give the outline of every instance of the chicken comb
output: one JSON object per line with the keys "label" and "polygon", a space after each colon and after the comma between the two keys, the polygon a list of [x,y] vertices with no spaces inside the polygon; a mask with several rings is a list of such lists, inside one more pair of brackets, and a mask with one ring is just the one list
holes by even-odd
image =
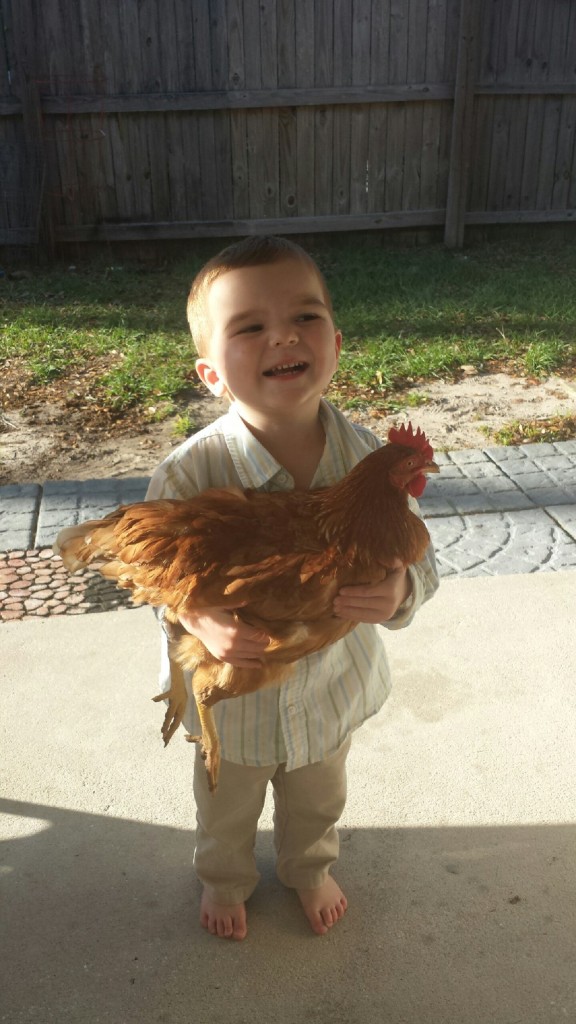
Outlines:
{"label": "chicken comb", "polygon": [[390,443],[397,444],[415,449],[422,452],[426,457],[431,459],[433,456],[433,449],[428,440],[424,432],[419,428],[414,432],[411,422],[407,424],[403,424],[398,428],[394,427],[390,428],[388,435],[388,439]]}

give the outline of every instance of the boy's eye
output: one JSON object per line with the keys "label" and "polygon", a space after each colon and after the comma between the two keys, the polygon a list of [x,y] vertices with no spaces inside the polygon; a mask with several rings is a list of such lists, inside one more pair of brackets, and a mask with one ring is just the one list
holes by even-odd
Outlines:
{"label": "boy's eye", "polygon": [[263,329],[263,325],[259,323],[255,323],[244,326],[237,331],[238,334],[245,334],[256,333]]}
{"label": "boy's eye", "polygon": [[302,322],[306,322],[315,320],[319,318],[318,314],[314,313],[304,313],[297,316],[297,321]]}

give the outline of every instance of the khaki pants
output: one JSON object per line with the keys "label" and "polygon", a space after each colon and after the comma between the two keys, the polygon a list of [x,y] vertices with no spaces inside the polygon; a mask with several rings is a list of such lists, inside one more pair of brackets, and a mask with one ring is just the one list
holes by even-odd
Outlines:
{"label": "khaki pants", "polygon": [[344,809],[346,797],[346,759],[351,741],[349,736],[335,754],[323,761],[286,772],[284,764],[261,767],[244,766],[222,761],[218,786],[214,794],[209,794],[203,760],[197,755],[195,765],[194,788],[197,807],[196,849],[194,863],[197,874],[213,900],[220,903],[235,904],[243,902],[251,895],[260,877],[256,867],[254,852],[257,824],[264,805],[267,786],[271,781],[274,791],[274,840],[277,856],[277,875],[287,887],[307,889],[316,888],[324,882],[331,866],[338,857],[339,842],[336,824]]}

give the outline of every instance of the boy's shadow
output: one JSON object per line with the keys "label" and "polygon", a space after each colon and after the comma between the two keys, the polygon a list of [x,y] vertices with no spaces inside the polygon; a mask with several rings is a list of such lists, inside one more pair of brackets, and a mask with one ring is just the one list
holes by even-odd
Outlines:
{"label": "boy's shadow", "polygon": [[327,1020],[352,1024],[385,1018],[388,1022],[503,1021],[540,1022],[576,1016],[572,970],[575,948],[575,825],[470,828],[342,829],[341,857],[336,876],[350,897],[350,909],[343,922],[321,940],[311,933],[294,896],[275,880],[270,832],[259,833],[257,851],[263,880],[249,904],[249,936],[245,943],[223,942],[208,935],[197,925],[199,893],[192,866],[193,831],[33,804],[5,800],[0,803],[7,824],[17,823],[17,837],[2,842],[2,1010],[6,1020],[40,1024],[210,1021],[237,1024],[257,1020],[321,1024]]}

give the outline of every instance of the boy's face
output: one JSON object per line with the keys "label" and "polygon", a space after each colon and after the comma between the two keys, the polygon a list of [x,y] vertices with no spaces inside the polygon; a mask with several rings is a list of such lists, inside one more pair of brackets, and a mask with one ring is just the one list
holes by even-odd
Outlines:
{"label": "boy's face", "polygon": [[279,413],[317,405],[320,396],[328,385],[336,369],[341,346],[341,334],[336,331],[326,303],[321,281],[307,263],[288,258],[280,262],[228,271],[215,280],[210,288],[206,301],[210,332],[207,356],[197,361],[196,368],[205,385],[218,397],[228,395],[249,418],[255,414]]}

